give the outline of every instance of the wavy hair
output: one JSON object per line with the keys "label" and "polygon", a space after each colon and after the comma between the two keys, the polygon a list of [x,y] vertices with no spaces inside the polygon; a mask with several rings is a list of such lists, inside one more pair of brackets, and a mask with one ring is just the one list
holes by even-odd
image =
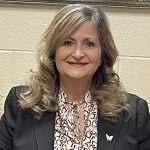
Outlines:
{"label": "wavy hair", "polygon": [[43,35],[43,36],[37,47],[37,70],[35,71],[32,70],[26,88],[25,92],[22,93],[19,103],[22,108],[28,108],[32,109],[35,113],[37,119],[40,119],[45,111],[56,112],[59,108],[58,100],[57,96],[59,88],[59,74],[56,67],[54,59],[55,59],[55,53],[57,49],[64,40],[75,32],[84,22],[88,21],[92,21],[96,24],[98,32],[101,45],[102,57],[102,63],[95,73],[93,77],[91,88],[91,93],[93,100],[97,101],[99,108],[99,112],[102,118],[114,121],[119,117],[121,112],[124,110],[128,112],[130,111],[129,106],[127,102],[127,98],[118,76],[113,69],[114,64],[116,61],[118,54],[114,41],[107,22],[107,19],[103,11],[98,8],[86,5],[81,5],[70,5],[66,6],[59,11],[55,16],[48,28]]}

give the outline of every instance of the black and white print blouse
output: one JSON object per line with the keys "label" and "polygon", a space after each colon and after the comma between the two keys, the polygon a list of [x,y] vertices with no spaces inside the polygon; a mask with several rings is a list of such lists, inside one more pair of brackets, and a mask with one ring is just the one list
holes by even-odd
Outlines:
{"label": "black and white print blouse", "polygon": [[81,139],[78,138],[79,133],[77,132],[79,131],[78,128],[79,127],[77,121],[75,124],[75,119],[74,114],[80,115],[77,110],[74,109],[76,105],[75,103],[69,107],[71,107],[71,109],[69,109],[66,106],[65,102],[67,102],[67,95],[61,89],[58,95],[59,101],[59,108],[60,106],[59,112],[56,113],[55,127],[54,144],[54,150],[80,150],[78,149],[87,150],[96,150],[97,148],[97,131],[98,133],[97,126],[98,118],[97,109],[97,105],[95,101],[92,101],[91,95],[89,90],[85,95],[84,106],[84,119],[87,120],[86,123],[85,133],[82,139],[82,145],[81,143]]}

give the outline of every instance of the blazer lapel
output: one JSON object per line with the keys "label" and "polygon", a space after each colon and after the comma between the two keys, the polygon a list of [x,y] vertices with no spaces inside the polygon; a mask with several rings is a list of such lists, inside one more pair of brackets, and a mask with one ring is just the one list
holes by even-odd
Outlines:
{"label": "blazer lapel", "polygon": [[52,113],[52,112],[50,113],[46,112],[42,118],[41,120],[35,120],[35,132],[37,143],[38,150],[53,150],[54,148],[54,133],[55,123],[55,119],[56,113]]}
{"label": "blazer lapel", "polygon": [[112,122],[107,120],[101,119],[99,116],[98,123],[98,146],[97,144],[98,148],[96,149],[101,150],[113,150],[116,142],[118,138],[122,123],[122,119],[120,119],[116,122]]}
{"label": "blazer lapel", "polygon": [[[35,119],[34,124],[35,122],[35,135],[36,137],[38,150],[53,150],[54,148],[54,135],[55,123],[55,119],[56,113],[50,113],[46,112],[40,121],[39,121]],[[122,123],[122,119],[120,119],[116,122],[112,122],[108,120],[105,120],[99,117],[98,120],[98,135],[97,150],[113,150],[116,142],[118,138]]]}

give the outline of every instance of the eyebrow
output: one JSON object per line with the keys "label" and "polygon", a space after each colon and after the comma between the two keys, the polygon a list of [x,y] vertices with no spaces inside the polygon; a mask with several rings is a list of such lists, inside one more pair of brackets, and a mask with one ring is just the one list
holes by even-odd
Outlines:
{"label": "eyebrow", "polygon": [[[97,42],[100,42],[99,38],[98,40],[93,38],[85,38],[84,41],[91,40],[93,40]],[[66,38],[66,40],[69,39],[75,41],[77,40],[73,39],[75,38],[70,37]]]}

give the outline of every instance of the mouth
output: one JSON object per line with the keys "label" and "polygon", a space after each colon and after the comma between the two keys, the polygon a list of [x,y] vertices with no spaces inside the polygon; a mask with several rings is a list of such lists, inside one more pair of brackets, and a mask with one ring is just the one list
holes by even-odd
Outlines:
{"label": "mouth", "polygon": [[69,64],[76,67],[81,67],[87,65],[89,63],[83,62],[66,62]]}

